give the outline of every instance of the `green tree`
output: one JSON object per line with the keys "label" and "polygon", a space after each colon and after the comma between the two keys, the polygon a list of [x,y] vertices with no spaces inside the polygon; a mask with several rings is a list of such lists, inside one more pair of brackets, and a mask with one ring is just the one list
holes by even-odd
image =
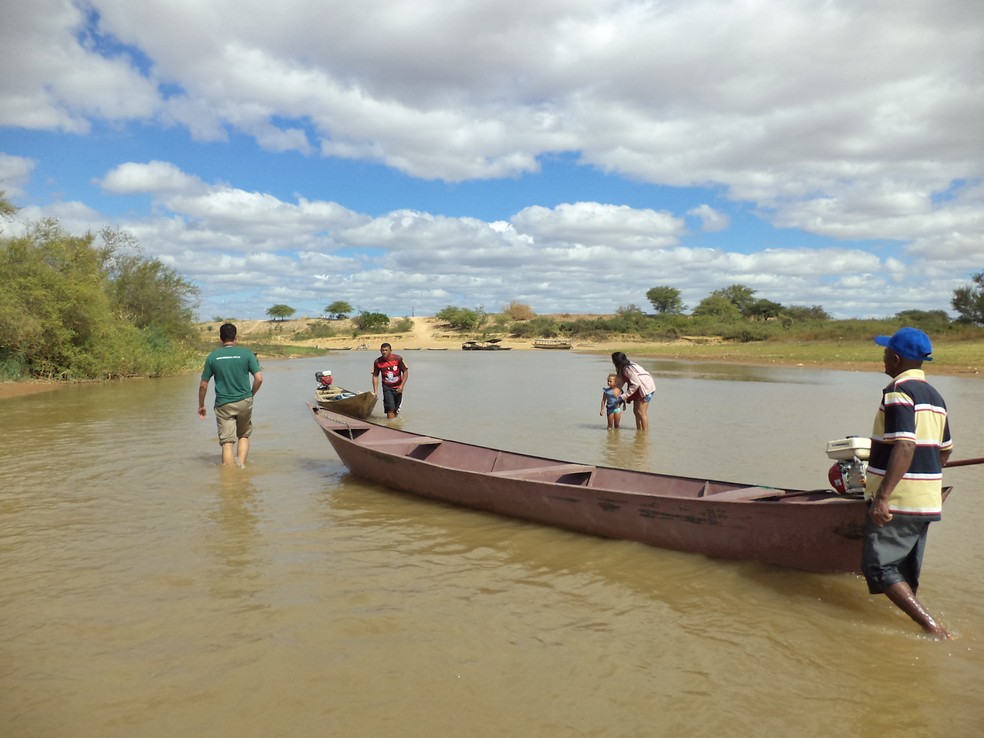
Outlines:
{"label": "green tree", "polygon": [[130,358],[137,353],[139,334],[115,314],[107,294],[106,253],[93,247],[94,238],[90,233],[80,237],[67,235],[55,220],[47,219],[34,224],[25,236],[0,240],[0,281],[5,285],[0,297],[0,359],[17,353],[28,372],[36,376],[85,378],[132,373]]}
{"label": "green tree", "polygon": [[778,317],[783,311],[783,305],[766,299],[760,299],[751,301],[746,307],[746,317],[763,320]]}
{"label": "green tree", "polygon": [[0,190],[0,220],[9,219],[16,213],[17,209],[14,205],[7,200],[5,191]]}
{"label": "green tree", "polygon": [[821,320],[825,321],[830,320],[830,316],[821,305],[805,306],[794,306],[784,307],[784,313],[791,319],[800,321],[813,320]]}
{"label": "green tree", "polygon": [[656,286],[647,291],[646,296],[656,312],[662,314],[681,314],[686,308],[682,301],[680,290],[669,286]]}
{"label": "green tree", "polygon": [[386,314],[375,312],[361,311],[353,320],[354,325],[360,330],[365,331],[371,331],[388,326],[390,319]]}
{"label": "green tree", "polygon": [[172,340],[188,340],[194,335],[194,310],[200,290],[183,278],[172,268],[155,259],[144,258],[137,255],[140,246],[130,234],[105,228],[101,233],[107,259],[109,280],[107,288],[114,309],[128,322],[141,329],[151,329]]}
{"label": "green tree", "polygon": [[741,318],[741,313],[738,307],[727,297],[716,292],[706,297],[697,305],[693,311],[693,316],[707,316],[725,320],[731,320]]}
{"label": "green tree", "polygon": [[[31,225],[23,236],[0,239],[0,366],[18,366],[14,374],[80,379],[143,375],[156,376],[183,368],[191,353],[188,347],[175,339],[192,334],[191,312],[186,303],[175,309],[175,322],[161,322],[172,312],[162,307],[168,297],[176,297],[176,304],[195,295],[195,289],[157,262],[120,253],[121,243],[136,244],[131,240],[109,235],[98,245],[93,235],[75,236],[66,233],[55,219],[45,219]],[[147,290],[164,292],[150,297],[163,315],[150,319],[154,309],[135,297],[120,299],[134,282],[121,278],[120,265],[127,274],[143,274],[154,286]]]}
{"label": "green tree", "polygon": [[748,316],[750,307],[754,302],[755,290],[740,284],[735,284],[726,288],[720,289],[711,293],[710,297],[721,297],[727,300],[733,304],[743,316]]}
{"label": "green tree", "polygon": [[353,311],[353,307],[348,302],[340,300],[336,300],[324,308],[324,312],[328,314],[330,319],[339,320],[344,318]]}
{"label": "green tree", "polygon": [[973,285],[958,288],[954,290],[951,305],[958,314],[960,321],[977,324],[984,325],[984,271],[972,275]]}
{"label": "green tree", "polygon": [[472,310],[448,305],[437,313],[435,317],[453,329],[462,330],[474,330],[480,328],[484,322],[486,316],[482,307]]}
{"label": "green tree", "polygon": [[267,309],[266,314],[275,320],[282,321],[293,315],[297,311],[293,308],[284,304],[276,304]]}

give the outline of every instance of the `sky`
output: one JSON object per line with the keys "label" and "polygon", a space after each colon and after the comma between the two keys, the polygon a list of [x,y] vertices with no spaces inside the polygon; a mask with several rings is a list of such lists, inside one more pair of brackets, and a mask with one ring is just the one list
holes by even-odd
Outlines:
{"label": "sky", "polygon": [[136,237],[146,257],[158,258],[200,289],[199,318],[261,319],[278,303],[315,317],[335,300],[393,317],[433,315],[448,305],[497,313],[514,300],[540,313],[606,314],[631,305],[652,310],[645,293],[654,286],[675,287],[690,310],[713,291],[739,283],[782,305],[822,306],[834,318],[888,317],[904,310],[947,310],[954,291],[984,269],[984,20],[980,0],[511,0],[264,0],[7,0],[0,13],[0,188],[19,211],[2,233],[15,236],[41,218],[56,218],[70,234],[116,227]]}

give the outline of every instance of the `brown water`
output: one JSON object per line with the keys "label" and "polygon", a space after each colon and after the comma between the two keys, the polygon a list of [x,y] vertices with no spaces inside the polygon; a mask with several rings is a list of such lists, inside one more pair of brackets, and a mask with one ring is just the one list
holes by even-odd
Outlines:
{"label": "brown water", "polygon": [[[962,638],[945,644],[929,641],[883,598],[868,597],[862,580],[722,561],[567,533],[423,501],[364,484],[346,473],[303,406],[313,395],[314,371],[329,367],[343,387],[367,389],[371,352],[342,352],[323,359],[266,363],[250,466],[244,472],[220,468],[212,414],[205,423],[195,416],[197,377],[76,387],[0,402],[0,737],[107,736],[883,736],[979,736],[984,728],[979,686],[984,675],[984,605],[980,593],[984,465],[950,470],[947,482],[956,486],[943,522],[932,527],[921,595]],[[659,387],[649,436],[635,433],[630,415],[619,433],[608,433],[597,411],[609,365],[604,358],[557,352],[412,352],[403,428],[566,459],[789,487],[826,485],[825,441],[869,430],[883,375],[648,362]],[[937,378],[950,406],[959,457],[984,456],[982,380]]]}

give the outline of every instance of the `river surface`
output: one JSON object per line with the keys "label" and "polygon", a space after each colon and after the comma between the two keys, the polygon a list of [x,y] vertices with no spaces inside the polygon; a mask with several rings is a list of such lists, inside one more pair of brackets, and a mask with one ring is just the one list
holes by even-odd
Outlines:
{"label": "river surface", "polygon": [[[204,423],[196,417],[198,376],[80,386],[0,402],[0,734],[3,738],[354,736],[384,737],[503,736],[978,736],[984,734],[984,601],[981,590],[984,465],[948,470],[955,491],[931,533],[920,596],[960,639],[932,642],[884,598],[870,597],[858,576],[810,574],[750,563],[721,561],[555,530],[417,499],[364,483],[346,473],[304,405],[313,398],[314,372],[327,368],[347,389],[368,389],[371,352],[349,350],[314,360],[265,361],[249,466],[243,470],[221,468],[212,410]],[[404,351],[411,373],[399,425],[412,431],[569,460],[793,488],[826,487],[826,441],[868,432],[886,377],[880,374],[643,361],[658,381],[649,434],[636,433],[630,412],[619,432],[608,432],[598,412],[610,364],[606,358],[559,351]],[[957,458],[984,456],[984,380],[941,377],[932,379],[949,404]]]}

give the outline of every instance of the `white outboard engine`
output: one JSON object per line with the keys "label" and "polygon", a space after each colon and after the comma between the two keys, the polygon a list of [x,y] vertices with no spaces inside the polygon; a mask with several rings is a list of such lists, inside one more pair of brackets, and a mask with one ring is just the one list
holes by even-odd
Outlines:
{"label": "white outboard engine", "polygon": [[871,443],[870,438],[854,436],[849,436],[842,439],[832,440],[827,443],[827,457],[836,461],[829,469],[828,478],[835,491],[849,495],[862,495],[864,491],[866,475]]}
{"label": "white outboard engine", "polygon": [[332,375],[331,370],[327,370],[316,372],[315,375],[318,388],[324,388],[332,386]]}

